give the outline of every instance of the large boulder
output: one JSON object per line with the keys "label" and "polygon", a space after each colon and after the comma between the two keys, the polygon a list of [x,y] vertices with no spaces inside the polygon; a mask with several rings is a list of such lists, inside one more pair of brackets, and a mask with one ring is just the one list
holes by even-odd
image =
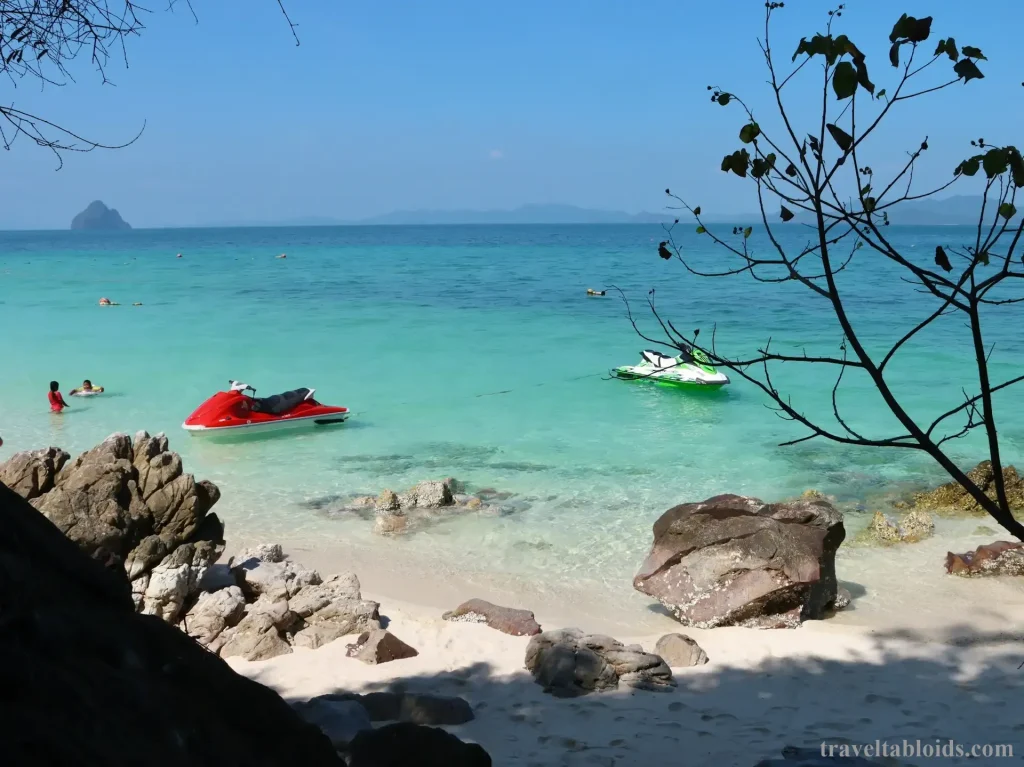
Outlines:
{"label": "large boulder", "polygon": [[100,764],[120,767],[144,762],[155,767],[186,765],[274,767],[284,764],[331,767],[344,765],[328,738],[300,718],[275,692],[242,676],[182,632],[154,616],[136,614],[126,572],[101,566],[16,493],[0,484],[0,603],[4,606],[0,628],[0,654],[4,659],[4,683],[18,698],[0,717],[0,748],[3,764]]}
{"label": "large boulder", "polygon": [[993,543],[980,546],[974,551],[961,554],[947,553],[945,565],[947,573],[966,577],[988,575],[1024,575],[1024,543],[1003,541],[997,541]]}
{"label": "large boulder", "polygon": [[432,726],[443,725],[447,726],[464,724],[474,719],[473,709],[465,699],[455,696],[445,696],[412,692],[378,691],[364,694],[348,693],[331,693],[311,699],[308,704],[321,702],[328,703],[355,702],[364,708],[372,722],[391,721],[399,721]]}
{"label": "large boulder", "polygon": [[[969,493],[957,482],[949,482],[931,490],[917,493],[904,505],[951,514],[987,516],[987,513]],[[1024,511],[1024,480],[1013,466],[1005,466],[1002,471],[1005,488],[1011,511]],[[996,499],[995,476],[991,461],[987,460],[980,463],[966,474],[989,498]]]}
{"label": "large boulder", "polygon": [[348,646],[346,655],[371,665],[375,665],[414,657],[418,655],[418,651],[385,629],[377,629],[372,631],[363,632],[354,643]]}
{"label": "large boulder", "polygon": [[620,682],[635,689],[666,690],[674,686],[671,670],[661,657],[646,652],[638,645],[626,645],[610,637],[599,635],[587,635],[576,627],[542,633],[532,637],[527,647],[525,665],[543,689],[557,697],[574,697],[592,692],[616,689]]}
{"label": "large boulder", "polygon": [[695,640],[685,635],[677,633],[672,633],[660,637],[655,646],[655,652],[662,657],[670,668],[687,667],[702,665],[708,662],[708,657],[706,653]]}
{"label": "large boulder", "polygon": [[682,504],[665,512],[653,525],[654,541],[651,551],[634,579],[634,588],[659,600],[682,624],[703,628],[738,625],[767,628],[794,627],[804,620],[823,618],[836,601],[835,553],[845,537],[842,515],[826,499],[814,498],[769,504],[755,498],[722,494],[699,503]]}
{"label": "large boulder", "polygon": [[127,571],[136,609],[177,624],[199,596],[199,582],[223,550],[223,524],[210,510],[220,497],[217,487],[208,482],[196,482],[192,475],[184,473],[179,455],[169,451],[167,437],[140,432],[133,440],[125,434],[115,434],[70,462],[66,453],[55,448],[16,455],[0,467],[0,476],[87,554],[107,565]]}
{"label": "large boulder", "polygon": [[363,730],[357,734],[350,745],[349,767],[444,767],[491,767],[492,760],[483,747],[474,743],[464,743],[456,736],[442,729],[407,723],[397,723],[371,730]]}

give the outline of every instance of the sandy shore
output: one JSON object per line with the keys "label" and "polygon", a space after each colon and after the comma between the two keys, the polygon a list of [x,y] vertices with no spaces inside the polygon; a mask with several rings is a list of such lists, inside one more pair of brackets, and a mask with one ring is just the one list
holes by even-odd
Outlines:
{"label": "sandy shore", "polygon": [[[371,667],[345,656],[346,640],[258,663],[230,659],[232,666],[295,701],[330,692],[402,688],[465,697],[475,708],[476,721],[450,729],[464,739],[482,743],[497,765],[602,765],[665,764],[749,766],[789,745],[819,749],[821,743],[908,743],[1012,744],[1016,760],[1024,753],[1024,727],[1019,717],[1024,671],[1024,591],[1020,583],[997,580],[964,580],[943,575],[935,557],[945,551],[941,540],[889,550],[883,557],[850,549],[849,563],[868,556],[871,568],[858,568],[854,609],[831,620],[807,623],[798,630],[685,629],[640,598],[628,605],[609,604],[603,612],[566,594],[560,605],[461,580],[407,577],[399,568],[375,568],[334,551],[291,551],[293,557],[326,573],[352,568],[362,577],[366,596],[380,601],[391,631],[420,652],[416,658]],[[674,670],[679,687],[670,693],[620,691],[563,701],[544,694],[522,666],[528,639],[507,636],[485,626],[444,622],[439,614],[472,596],[534,610],[544,629],[578,626],[586,631],[606,633],[652,650],[659,635],[677,630],[696,638],[711,660],[704,666]],[[890,764],[991,763],[966,757],[947,759],[903,758]],[[399,593],[415,596],[417,604],[397,600]]]}

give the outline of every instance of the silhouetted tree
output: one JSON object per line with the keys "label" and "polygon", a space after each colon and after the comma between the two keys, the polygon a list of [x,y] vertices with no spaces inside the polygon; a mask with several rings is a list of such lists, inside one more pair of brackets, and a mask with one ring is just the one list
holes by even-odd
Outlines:
{"label": "silhouetted tree", "polygon": [[[971,140],[976,152],[951,169],[949,182],[919,193],[913,187],[914,169],[928,149],[927,136],[916,138],[907,160],[891,179],[879,179],[863,155],[863,145],[890,113],[910,102],[984,77],[977,64],[986,59],[981,50],[946,37],[930,45],[932,18],[899,17],[889,36],[889,64],[899,72],[890,88],[877,88],[869,75],[866,55],[845,34],[832,34],[844,6],[829,12],[825,33],[801,39],[792,55],[793,69],[783,73],[771,46],[771,20],[784,3],[766,3],[764,38],[760,40],[779,129],[770,133],[739,95],[710,85],[711,101],[722,107],[738,107],[745,116],[738,137],[741,147],[722,158],[721,170],[755,185],[767,245],[762,253],[749,241],[754,227],[741,226],[719,235],[702,218],[702,211],[665,190],[697,223],[697,233],[709,238],[733,260],[725,267],[712,270],[699,266],[680,248],[671,225],[658,255],[682,262],[692,275],[704,277],[748,276],[762,283],[797,283],[832,309],[843,334],[837,355],[780,354],[769,341],[750,358],[734,359],[718,352],[714,337],[703,346],[698,343],[699,330],[684,334],[658,313],[652,297],[647,300],[665,336],[646,340],[682,349],[693,347],[766,393],[780,417],[800,423],[809,433],[784,445],[820,438],[849,445],[925,451],[1001,525],[1019,539],[1024,539],[1024,527],[1013,516],[1006,490],[992,395],[1024,380],[1024,375],[993,382],[989,370],[990,352],[983,330],[983,317],[993,308],[1024,301],[1024,294],[1011,290],[1024,275],[1021,263],[1014,263],[1024,224],[1015,207],[1016,194],[1024,185],[1024,161],[1018,148]],[[971,331],[972,364],[977,369],[977,389],[929,423],[916,421],[893,391],[888,377],[890,361],[920,332],[946,314],[959,314]],[[930,311],[882,352],[871,351],[847,312],[847,297],[837,279],[860,250],[893,263],[933,304]],[[903,252],[886,233],[893,207],[934,195],[963,178],[984,175],[984,191],[972,243],[960,247],[940,246],[922,260],[917,251]],[[775,363],[830,365],[838,371],[832,394],[832,422],[810,417],[777,388],[770,373]],[[901,426],[899,433],[877,438],[860,433],[843,414],[835,396],[845,373],[851,369],[867,376]],[[982,428],[995,479],[991,498],[944,452],[946,442]],[[797,125],[784,99],[787,86],[804,70],[821,78],[820,108],[808,133]],[[780,241],[777,227],[799,216],[810,219],[810,241],[795,252]]]}
{"label": "silhouetted tree", "polygon": [[[140,19],[150,12],[132,0],[0,0],[0,75],[5,75],[15,89],[25,79],[60,87],[73,79],[68,67],[73,60],[88,56],[105,84],[112,52],[119,53],[127,65],[126,39],[141,34],[145,27]],[[7,98],[0,105],[0,141],[7,150],[21,136],[55,153],[60,167],[62,151],[88,152],[98,148],[121,148],[137,140],[141,132],[129,141],[118,145],[106,144],[82,137],[68,127],[59,125],[39,115],[20,110]],[[276,0],[296,40],[295,28],[281,0]],[[178,0],[169,0],[169,10],[178,5]],[[192,10],[188,0],[183,1]]]}

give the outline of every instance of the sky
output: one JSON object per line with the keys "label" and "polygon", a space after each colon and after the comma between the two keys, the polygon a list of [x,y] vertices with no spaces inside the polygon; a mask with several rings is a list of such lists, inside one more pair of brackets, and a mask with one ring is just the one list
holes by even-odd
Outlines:
{"label": "sky", "polygon": [[[84,59],[74,67],[75,81],[58,88],[27,81],[0,81],[0,99],[110,145],[130,140],[145,126],[138,140],[127,148],[66,155],[60,171],[52,154],[22,139],[0,157],[0,229],[64,228],[92,199],[104,200],[135,227],[189,226],[318,217],[352,220],[400,209],[507,209],[528,203],[559,203],[630,212],[662,210],[667,186],[706,211],[733,213],[754,209],[748,186],[720,171],[721,156],[739,147],[740,111],[710,103],[709,84],[744,96],[767,131],[774,124],[758,37],[764,34],[762,1],[742,0],[706,3],[666,0],[285,0],[301,44],[297,46],[275,0],[191,0],[198,22],[184,5],[145,16],[146,29],[127,43],[128,68],[116,58],[108,65],[106,86]],[[898,8],[877,0],[850,0],[838,27],[866,52],[873,81],[881,88],[895,76],[887,61],[888,33],[900,12],[934,16],[933,39],[947,36],[984,50],[986,79],[947,89],[893,111],[869,148],[875,172],[893,167],[927,135],[931,149],[918,181],[945,181],[958,161],[970,153],[969,138],[1012,142],[1024,116],[1017,31],[1022,15],[1015,0],[906,2]],[[786,66],[800,38],[824,30],[828,2],[790,0],[772,23],[776,61]],[[809,67],[787,90],[789,109],[797,122],[813,130],[821,104],[821,70]],[[942,82],[952,63],[944,63],[929,84]]]}

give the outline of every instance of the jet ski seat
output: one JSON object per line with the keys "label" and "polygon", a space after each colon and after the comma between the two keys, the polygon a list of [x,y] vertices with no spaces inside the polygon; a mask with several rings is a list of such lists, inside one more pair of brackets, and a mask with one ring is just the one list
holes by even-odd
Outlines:
{"label": "jet ski seat", "polygon": [[273,415],[277,415],[285,413],[312,395],[313,390],[306,388],[301,388],[263,398],[253,398],[253,410]]}
{"label": "jet ski seat", "polygon": [[657,368],[668,368],[678,366],[678,361],[674,358],[656,351],[650,350],[644,350],[641,354],[642,358],[653,365]]}

